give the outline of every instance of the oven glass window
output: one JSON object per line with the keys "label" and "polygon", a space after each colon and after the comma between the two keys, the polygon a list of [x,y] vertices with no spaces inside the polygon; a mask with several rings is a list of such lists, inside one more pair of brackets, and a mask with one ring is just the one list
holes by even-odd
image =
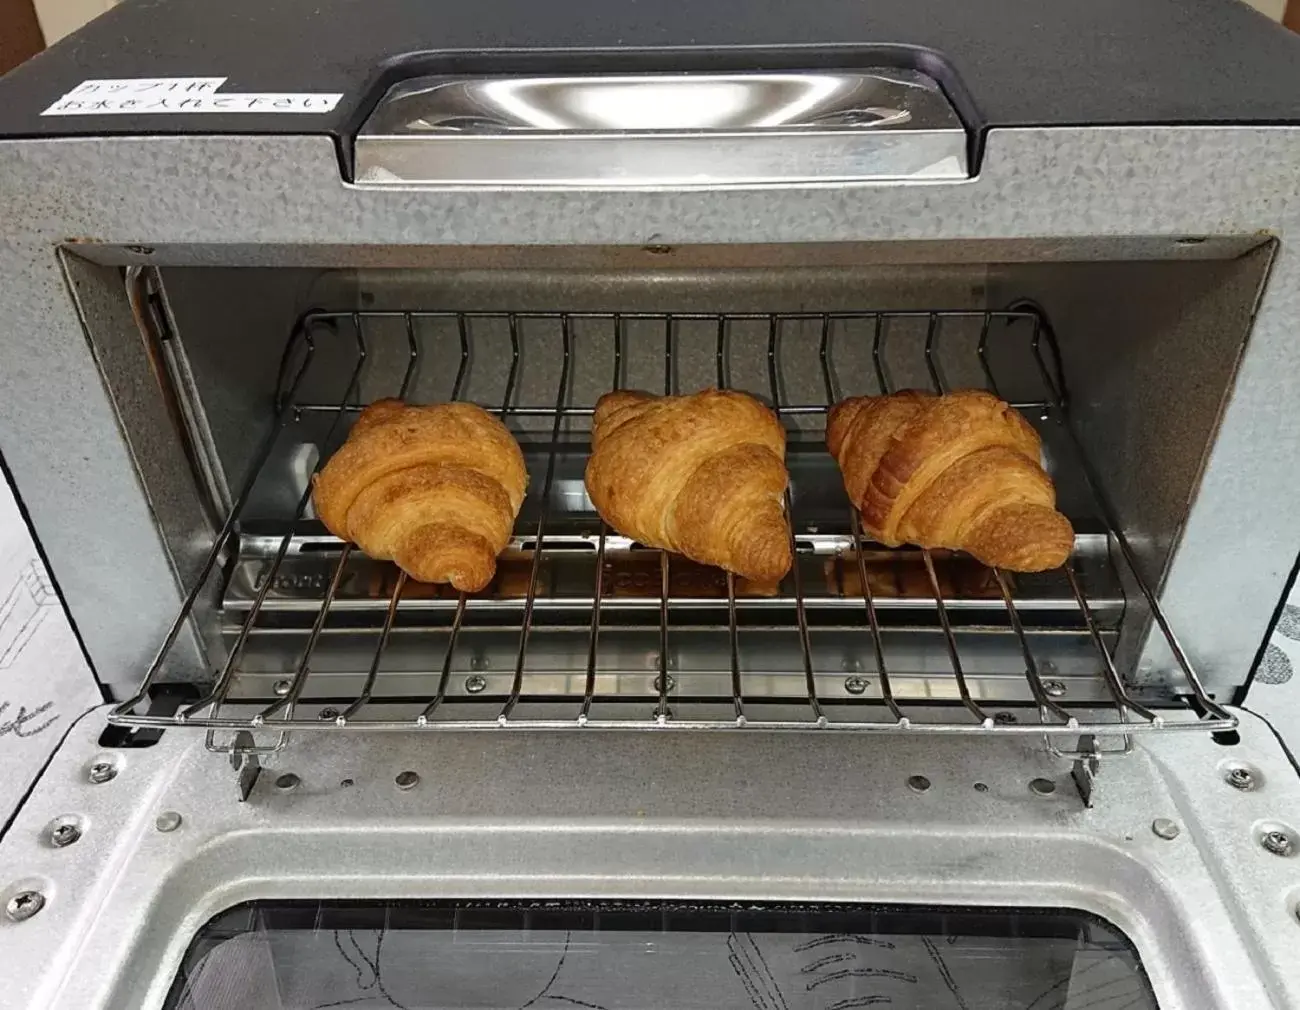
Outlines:
{"label": "oven glass window", "polygon": [[477,902],[257,902],[229,909],[202,928],[189,949],[166,1004],[169,1010],[323,1010],[327,1008],[425,1010],[847,1010],[869,1007],[916,1010],[1152,1010],[1158,1006],[1131,942],[1104,921],[1076,911],[937,910],[878,906],[704,905],[673,903]]}

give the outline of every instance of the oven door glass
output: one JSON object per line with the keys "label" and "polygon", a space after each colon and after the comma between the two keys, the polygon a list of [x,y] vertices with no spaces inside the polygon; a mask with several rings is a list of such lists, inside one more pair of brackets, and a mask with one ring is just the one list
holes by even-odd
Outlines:
{"label": "oven door glass", "polygon": [[947,910],[861,905],[739,905],[656,902],[275,902],[239,905],[204,925],[189,948],[166,1004],[170,1010],[324,1010],[328,1008],[427,1010],[840,1010],[876,1006],[901,1010],[1156,1010],[1156,1001],[1132,944],[1112,926],[1090,915],[1066,910]]}

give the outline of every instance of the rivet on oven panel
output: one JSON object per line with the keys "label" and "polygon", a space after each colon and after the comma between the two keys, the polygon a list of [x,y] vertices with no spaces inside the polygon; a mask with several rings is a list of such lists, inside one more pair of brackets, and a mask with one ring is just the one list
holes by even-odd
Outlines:
{"label": "rivet on oven panel", "polygon": [[301,781],[300,777],[293,773],[284,773],[275,779],[275,787],[282,792],[288,792],[294,790],[300,785]]}
{"label": "rivet on oven panel", "polygon": [[907,786],[912,790],[919,793],[925,792],[931,788],[931,782],[925,775],[914,775],[909,777],[906,781]]}
{"label": "rivet on oven panel", "polygon": [[1064,696],[1067,692],[1067,687],[1063,682],[1054,680],[1048,680],[1043,683],[1043,687],[1046,694],[1051,697],[1059,697]]}
{"label": "rivet on oven panel", "polygon": [[1261,837],[1260,841],[1264,849],[1272,854],[1285,857],[1295,855],[1295,844],[1290,835],[1279,829],[1274,829],[1265,832]]}
{"label": "rivet on oven panel", "polygon": [[858,695],[864,694],[870,684],[869,679],[859,676],[848,676],[844,682],[844,688],[849,694]]}
{"label": "rivet on oven panel", "polygon": [[654,681],[653,687],[656,692],[664,691],[665,693],[674,691],[676,687],[676,680],[670,675],[666,675],[667,684],[666,688],[661,687],[662,681],[662,677],[656,677]]}
{"label": "rivet on oven panel", "polygon": [[1228,784],[1241,791],[1250,791],[1256,788],[1257,783],[1255,777],[1250,770],[1244,767],[1237,766],[1228,769],[1225,775],[1225,780]]}
{"label": "rivet on oven panel", "polygon": [[22,922],[31,918],[41,911],[45,905],[46,899],[41,892],[33,890],[25,890],[16,893],[7,900],[6,907],[6,916],[14,922]]}
{"label": "rivet on oven panel", "polygon": [[155,822],[155,826],[158,831],[164,833],[169,833],[175,831],[181,826],[183,819],[182,815],[178,812],[174,811],[164,811],[158,815]]}
{"label": "rivet on oven panel", "polygon": [[1151,825],[1151,829],[1157,837],[1167,840],[1172,840],[1177,838],[1181,831],[1180,826],[1174,821],[1168,818],[1155,818]]}
{"label": "rivet on oven panel", "polygon": [[483,692],[487,686],[487,682],[486,678],[478,674],[469,675],[465,680],[464,687],[467,693],[474,694]]}
{"label": "rivet on oven panel", "polygon": [[1029,786],[1030,790],[1037,795],[1042,796],[1048,796],[1054,794],[1057,788],[1056,784],[1053,780],[1039,777],[1030,781]]}
{"label": "rivet on oven panel", "polygon": [[994,714],[994,723],[998,725],[1013,725],[1017,723],[1018,719],[1014,713],[1005,711],[999,711]]}
{"label": "rivet on oven panel", "polygon": [[331,707],[327,707],[320,710],[317,717],[321,721],[336,721],[339,715],[339,711],[335,708]]}
{"label": "rivet on oven panel", "polygon": [[88,770],[87,775],[89,781],[94,784],[103,784],[115,778],[118,772],[117,765],[107,761],[100,761],[92,764]]}
{"label": "rivet on oven panel", "polygon": [[415,787],[420,782],[420,776],[414,771],[408,770],[400,773],[395,777],[395,785],[401,790],[409,790]]}
{"label": "rivet on oven panel", "polygon": [[273,692],[278,696],[284,697],[289,693],[291,686],[291,681],[287,679],[275,681],[273,688]]}

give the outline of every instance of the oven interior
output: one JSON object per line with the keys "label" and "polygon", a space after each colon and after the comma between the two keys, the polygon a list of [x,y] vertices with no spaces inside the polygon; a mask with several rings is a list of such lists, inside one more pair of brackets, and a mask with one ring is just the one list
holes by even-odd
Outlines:
{"label": "oven interior", "polygon": [[[1073,737],[1227,719],[1195,676],[1196,629],[1170,629],[1156,602],[1247,339],[1274,246],[1261,238],[1190,240],[1099,239],[844,246],[275,250],[185,250],[174,265],[124,268],[109,255],[66,252],[66,269],[177,574],[181,612],[138,693],[115,716],[128,723],[162,710],[229,743],[242,730],[531,726],[1001,729]],[[864,542],[824,442],[826,407],[841,397],[914,387],[943,390],[986,387],[1016,405],[1042,434],[1045,460],[1078,538],[1068,566],[1035,576],[990,571],[962,556]],[[746,389],[771,404],[789,431],[789,513],[797,565],[779,587],[759,587],[634,543],[603,526],[582,489],[592,405],[612,387],[683,393],[712,385]],[[344,439],[361,406],[386,395],[424,402],[466,398],[497,412],[522,442],[531,475],[527,499],[493,585],[473,597],[407,580],[330,537],[311,513],[310,475]],[[141,390],[152,412],[164,403],[169,424],[164,450],[151,450]],[[1249,662],[1215,682],[1244,683]]]}

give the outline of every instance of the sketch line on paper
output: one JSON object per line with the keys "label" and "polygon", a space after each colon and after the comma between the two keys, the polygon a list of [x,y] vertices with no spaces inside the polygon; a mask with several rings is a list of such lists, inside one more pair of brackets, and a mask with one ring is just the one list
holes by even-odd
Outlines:
{"label": "sketch line on paper", "polygon": [[789,1010],[788,1004],[760,949],[751,935],[731,933],[728,938],[729,963],[744,986],[756,1010]]}
{"label": "sketch line on paper", "polygon": [[[335,929],[333,933],[333,942],[339,953],[357,975],[355,983],[358,989],[364,990],[373,986],[373,968],[371,981],[367,983],[362,966],[356,963],[344,947],[341,938],[342,931]],[[354,947],[358,947],[352,934],[352,930],[347,930],[348,935]]]}
{"label": "sketch line on paper", "polygon": [[[370,1000],[374,998],[370,991],[377,989],[380,997],[397,1010],[408,1010],[405,1006],[394,998],[388,991],[382,978],[381,961],[383,944],[386,928],[374,932],[376,939],[373,959],[365,952],[352,929],[342,930],[335,929],[333,933],[334,944],[340,955],[357,974],[356,983],[358,989],[367,995],[352,997],[316,1006],[315,1010],[345,1006]],[[370,979],[366,979],[365,972],[347,952],[340,935],[345,931],[354,951],[370,972]]]}
{"label": "sketch line on paper", "polygon": [[539,993],[521,1006],[519,1010],[526,1010],[544,998],[549,997],[549,989],[553,986],[561,971],[568,954],[571,940],[571,931],[566,930],[564,944],[551,977]]}
{"label": "sketch line on paper", "polygon": [[918,981],[916,976],[906,972],[896,970],[879,968],[856,968],[841,970],[827,973],[812,980],[805,987],[807,991],[811,991],[824,984],[835,982],[850,978],[887,978],[914,984]]}
{"label": "sketch line on paper", "polygon": [[549,999],[563,1002],[592,1010],[607,1010],[603,1006],[593,1003],[577,999],[572,997],[552,994],[547,997]]}
{"label": "sketch line on paper", "polygon": [[10,668],[17,660],[58,601],[43,565],[34,558],[22,568],[0,606],[0,670]]}
{"label": "sketch line on paper", "polygon": [[564,945],[552,975],[547,983],[539,993],[523,1005],[519,1010],[524,1010],[544,1000],[550,1000],[562,1002],[592,1010],[606,1010],[606,1008],[598,1004],[551,992],[563,968],[569,952],[572,938],[572,931],[566,930]]}
{"label": "sketch line on paper", "polygon": [[[53,701],[48,701],[31,710],[24,706],[19,706],[17,714],[13,718],[0,722],[0,738],[11,734],[20,738],[29,738],[37,735],[52,726],[59,718],[57,713],[37,723],[43,716],[53,708]],[[0,701],[0,718],[10,707],[10,701]]]}
{"label": "sketch line on paper", "polygon": [[822,946],[842,942],[882,947],[890,950],[895,949],[895,943],[860,934],[837,933],[817,936],[794,947],[794,951],[800,953]]}
{"label": "sketch line on paper", "polygon": [[[801,974],[812,974],[829,965],[846,961],[851,961],[856,959],[856,954],[848,953],[839,953],[825,956],[805,965],[800,968]],[[800,948],[796,947],[797,952]]]}
{"label": "sketch line on paper", "polygon": [[937,968],[944,983],[951,993],[959,1010],[969,1010],[945,961],[937,946],[930,937],[922,937],[922,941],[931,959]]}

